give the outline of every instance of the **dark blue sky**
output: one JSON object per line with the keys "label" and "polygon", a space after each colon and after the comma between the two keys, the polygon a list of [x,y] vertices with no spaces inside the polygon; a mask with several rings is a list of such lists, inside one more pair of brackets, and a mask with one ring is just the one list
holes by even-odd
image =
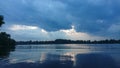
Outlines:
{"label": "dark blue sky", "polygon": [[100,39],[104,39],[108,38],[108,39],[112,38],[116,39],[120,39],[120,0],[5,0],[0,0],[0,15],[4,15],[6,24],[2,27],[2,30],[4,30],[12,35],[12,37],[16,39],[17,40],[53,40],[58,38],[75,39],[82,39],[84,40],[89,39],[93,40],[95,39],[99,40]]}

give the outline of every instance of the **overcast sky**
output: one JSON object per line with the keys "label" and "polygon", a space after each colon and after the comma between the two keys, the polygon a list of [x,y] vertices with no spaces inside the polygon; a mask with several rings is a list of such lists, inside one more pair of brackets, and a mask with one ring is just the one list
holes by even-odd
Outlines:
{"label": "overcast sky", "polygon": [[63,39],[83,40],[88,40],[88,39],[92,40],[107,39],[120,39],[120,0],[0,0],[0,15],[3,15],[5,19],[4,20],[6,24],[4,26],[3,24],[2,30],[7,32],[7,33],[11,34],[12,38],[13,38],[16,40],[52,40],[60,38]]}

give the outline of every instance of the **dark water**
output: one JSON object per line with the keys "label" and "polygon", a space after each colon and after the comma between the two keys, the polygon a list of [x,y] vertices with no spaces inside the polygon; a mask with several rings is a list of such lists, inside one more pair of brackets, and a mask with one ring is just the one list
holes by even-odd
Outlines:
{"label": "dark water", "polygon": [[56,44],[54,45],[27,45],[25,46],[21,45],[17,45],[15,51],[11,52],[5,57],[0,58],[0,68],[120,68],[120,44],[88,44],[68,44],[66,45],[62,44],[56,45]]}

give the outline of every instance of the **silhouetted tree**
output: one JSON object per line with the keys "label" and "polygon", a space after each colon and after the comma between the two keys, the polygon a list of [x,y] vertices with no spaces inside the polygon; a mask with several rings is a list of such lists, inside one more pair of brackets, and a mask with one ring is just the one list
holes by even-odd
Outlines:
{"label": "silhouetted tree", "polygon": [[0,16],[0,26],[1,28],[2,24],[6,23],[4,21],[3,22],[4,18],[1,14]]}
{"label": "silhouetted tree", "polygon": [[[9,52],[14,50],[15,48],[15,44],[16,42],[13,38],[12,40],[10,34],[8,34],[5,32],[0,32],[0,57],[4,57],[9,55]],[[3,23],[4,25],[4,20],[3,22],[4,18],[1,14],[0,16],[0,27],[1,27]]]}

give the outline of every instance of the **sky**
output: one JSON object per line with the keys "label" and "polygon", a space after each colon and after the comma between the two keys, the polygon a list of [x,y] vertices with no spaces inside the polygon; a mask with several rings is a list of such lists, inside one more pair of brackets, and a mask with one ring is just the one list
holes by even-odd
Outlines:
{"label": "sky", "polygon": [[5,0],[0,0],[0,15],[2,15],[4,16],[4,20],[6,24],[3,25],[1,29],[2,31],[6,31],[7,33],[11,34],[11,37],[18,41],[23,40],[48,40],[63,39],[82,40],[92,40],[111,39],[120,39],[120,0]]}

